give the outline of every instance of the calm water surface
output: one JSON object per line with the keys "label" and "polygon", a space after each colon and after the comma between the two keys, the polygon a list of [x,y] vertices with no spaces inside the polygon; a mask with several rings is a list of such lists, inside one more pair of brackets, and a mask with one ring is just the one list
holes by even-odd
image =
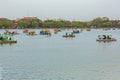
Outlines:
{"label": "calm water surface", "polygon": [[[0,80],[120,80],[120,34],[120,30],[116,29],[117,30],[102,31],[104,30],[96,30],[94,29],[90,31],[84,31],[80,34],[76,34],[76,37],[72,39],[67,39],[62,37],[62,35],[66,32],[71,32],[66,30],[58,33],[59,34],[53,34],[53,30],[51,30],[52,32],[52,36],[50,37],[43,36],[39,35],[35,36],[28,36],[22,33],[24,31],[22,30],[16,30],[21,34],[13,37],[18,41],[17,44],[11,45],[0,45]],[[106,43],[102,43],[96,42],[97,36],[100,34],[113,34],[111,35],[117,39],[117,41],[116,42]],[[39,33],[40,30],[36,30],[36,33]],[[5,30],[0,30],[1,34]]]}

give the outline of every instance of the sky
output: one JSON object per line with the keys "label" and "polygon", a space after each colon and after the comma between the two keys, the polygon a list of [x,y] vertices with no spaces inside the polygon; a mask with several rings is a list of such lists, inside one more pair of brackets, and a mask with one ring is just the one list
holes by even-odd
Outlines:
{"label": "sky", "polygon": [[14,19],[26,17],[37,17],[42,20],[49,19],[59,19],[76,20],[82,20],[87,21],[92,20],[97,17],[109,17],[111,19],[120,19],[120,9],[119,11],[120,5],[120,0],[0,0],[0,17],[4,17],[10,19]]}

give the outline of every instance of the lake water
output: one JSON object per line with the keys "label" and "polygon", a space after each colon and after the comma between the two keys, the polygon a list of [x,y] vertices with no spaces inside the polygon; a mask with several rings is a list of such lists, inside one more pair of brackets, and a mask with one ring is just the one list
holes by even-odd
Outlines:
{"label": "lake water", "polygon": [[[50,37],[43,36],[39,35],[35,36],[28,36],[22,33],[24,31],[22,30],[16,30],[21,34],[13,37],[17,40],[17,44],[9,45],[0,45],[0,80],[120,80],[120,34],[120,30],[116,29],[117,30],[106,30],[108,31],[93,29],[90,31],[82,31],[82,32],[78,34],[77,33],[75,38],[71,39],[67,39],[62,37],[63,33],[64,34],[71,31],[65,30],[66,31],[63,30],[57,34],[53,34],[53,30],[51,30],[52,32],[52,36]],[[106,43],[100,42],[102,43],[96,42],[97,36],[100,34],[110,34],[118,40],[115,42]],[[41,30],[35,30],[37,34]],[[1,34],[5,30],[0,30]]]}

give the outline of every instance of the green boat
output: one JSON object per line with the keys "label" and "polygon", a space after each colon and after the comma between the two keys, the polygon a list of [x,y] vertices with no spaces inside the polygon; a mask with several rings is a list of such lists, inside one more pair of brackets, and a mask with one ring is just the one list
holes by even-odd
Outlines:
{"label": "green boat", "polygon": [[18,42],[11,37],[12,36],[4,35],[0,34],[0,44],[13,44]]}
{"label": "green boat", "polygon": [[65,38],[74,38],[76,36],[72,33],[68,34],[67,32],[66,34],[62,36]]}

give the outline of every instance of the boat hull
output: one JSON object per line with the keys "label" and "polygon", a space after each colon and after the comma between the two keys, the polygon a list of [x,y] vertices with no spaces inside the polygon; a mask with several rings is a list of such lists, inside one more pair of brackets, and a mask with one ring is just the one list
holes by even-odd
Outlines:
{"label": "boat hull", "polygon": [[62,36],[65,38],[74,38],[76,36]]}
{"label": "boat hull", "polygon": [[95,41],[102,42],[115,42],[117,40],[114,38],[110,39],[98,39]]}
{"label": "boat hull", "polygon": [[16,44],[18,42],[16,41],[0,41],[0,44]]}
{"label": "boat hull", "polygon": [[23,33],[28,33],[28,30],[23,30]]}

